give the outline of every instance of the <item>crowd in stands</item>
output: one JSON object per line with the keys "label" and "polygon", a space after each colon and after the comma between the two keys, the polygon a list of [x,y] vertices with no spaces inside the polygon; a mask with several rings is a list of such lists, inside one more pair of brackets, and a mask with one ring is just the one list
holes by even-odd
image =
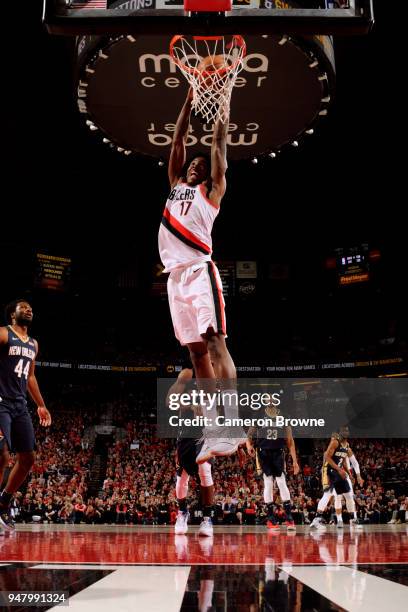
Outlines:
{"label": "crowd in stands", "polygon": [[[147,417],[137,421],[129,419],[129,412],[117,410],[120,402],[114,406],[114,423],[122,428],[123,435],[109,446],[106,459],[106,475],[95,492],[88,493],[93,449],[84,436],[86,428],[98,421],[100,415],[96,408],[85,411],[54,412],[52,429],[36,428],[37,444],[37,457],[28,483],[16,497],[13,510],[16,520],[22,522],[152,525],[174,524],[178,508],[175,496],[175,441],[156,438],[154,426]],[[352,440],[352,447],[359,462],[364,482],[362,488],[355,483],[355,491],[358,515],[365,523],[389,523],[408,522],[408,443],[404,440],[377,440]],[[266,507],[263,501],[263,479],[257,472],[254,460],[248,457],[244,451],[230,457],[217,459],[212,467],[215,489],[215,521],[226,524],[262,524],[266,518]],[[301,474],[294,476],[289,460],[287,478],[292,500],[292,513],[297,524],[308,524],[313,520],[321,492],[320,475],[323,453],[328,441],[316,441],[311,455],[300,457]],[[189,492],[191,521],[199,524],[202,515],[199,500],[199,488],[195,479],[191,477]],[[283,521],[285,516],[276,490],[276,518]],[[331,504],[325,517],[328,522],[334,522],[334,508]]]}

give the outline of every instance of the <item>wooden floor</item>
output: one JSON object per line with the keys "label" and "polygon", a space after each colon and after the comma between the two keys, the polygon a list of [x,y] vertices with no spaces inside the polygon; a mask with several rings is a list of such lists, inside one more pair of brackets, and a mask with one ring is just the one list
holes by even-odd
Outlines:
{"label": "wooden floor", "polygon": [[388,612],[407,609],[408,595],[408,525],[367,526],[360,530],[345,527],[342,531],[333,526],[319,532],[300,526],[295,534],[289,533],[282,527],[280,533],[270,533],[263,527],[215,527],[213,538],[199,537],[196,527],[191,527],[186,536],[175,536],[171,527],[60,525],[20,525],[14,534],[0,536],[0,585],[3,599],[0,603],[0,610],[40,610],[53,609],[52,605],[28,607],[22,603],[9,608],[4,598],[8,591],[64,591],[69,599],[69,610],[111,610],[115,612],[135,610],[166,612],[194,610],[209,612],[230,610],[255,612],[265,610],[348,610]]}

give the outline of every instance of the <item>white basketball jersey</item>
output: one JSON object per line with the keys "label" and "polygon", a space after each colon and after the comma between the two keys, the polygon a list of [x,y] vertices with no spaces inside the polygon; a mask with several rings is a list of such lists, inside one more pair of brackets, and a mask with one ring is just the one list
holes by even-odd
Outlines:
{"label": "white basketball jersey", "polygon": [[219,211],[219,207],[210,201],[206,196],[206,186],[202,184],[191,186],[181,182],[176,185],[170,193],[165,207],[159,231],[159,240],[158,240],[160,256],[166,272],[211,260],[212,248],[212,241],[211,234],[214,221]]}

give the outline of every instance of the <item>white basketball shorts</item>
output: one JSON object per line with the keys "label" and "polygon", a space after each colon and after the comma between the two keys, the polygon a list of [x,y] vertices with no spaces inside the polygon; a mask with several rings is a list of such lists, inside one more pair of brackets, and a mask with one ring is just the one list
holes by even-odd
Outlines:
{"label": "white basketball shorts", "polygon": [[211,327],[215,332],[226,336],[225,303],[222,291],[222,282],[216,265],[211,261],[206,261],[201,263],[171,272],[167,284],[169,304],[175,335],[182,345],[203,341],[202,335]]}

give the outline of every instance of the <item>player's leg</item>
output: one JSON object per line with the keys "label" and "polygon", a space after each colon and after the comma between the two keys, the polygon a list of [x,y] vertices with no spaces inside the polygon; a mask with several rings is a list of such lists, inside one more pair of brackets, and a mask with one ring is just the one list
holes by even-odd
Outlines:
{"label": "player's leg", "polygon": [[315,517],[310,525],[310,528],[325,529],[325,523],[323,519],[323,513],[326,509],[328,505],[333,494],[333,487],[330,481],[327,465],[323,465],[321,476],[322,480],[322,484],[323,494],[322,498],[319,500]]}
{"label": "player's leg", "polygon": [[[25,405],[16,410],[14,415],[10,423],[10,432],[9,436],[12,442],[12,449],[16,454],[16,461],[10,473],[5,487],[0,496],[0,524],[6,529],[10,530],[14,529],[14,522],[10,514],[9,509],[12,498],[29,473],[35,461],[35,439],[34,430],[31,418]],[[5,421],[0,419],[0,426],[4,434]]]}
{"label": "player's leg", "polygon": [[258,448],[256,451],[256,457],[257,473],[262,472],[264,485],[263,495],[264,501],[267,507],[267,516],[266,523],[267,527],[270,532],[279,531],[279,526],[274,515],[273,492],[273,488],[274,484],[273,479],[270,458],[270,451],[267,449]]}
{"label": "player's leg", "polygon": [[334,497],[334,499],[335,497],[334,504],[336,515],[337,528],[341,529],[344,525],[343,526],[342,507],[342,502],[343,496],[336,493]]}
{"label": "player's leg", "polygon": [[333,496],[332,488],[329,488],[324,491],[322,496],[318,503],[316,515],[309,527],[313,528],[324,529],[325,525],[323,517],[323,513],[324,513],[330,501]]}
{"label": "player's leg", "polygon": [[214,487],[212,475],[212,467],[210,462],[204,462],[198,466],[200,484],[201,502],[203,510],[203,520],[199,529],[199,535],[213,537],[213,530],[212,517],[214,510]]}
{"label": "player's leg", "polygon": [[[7,444],[2,432],[0,430],[0,486],[3,482],[4,472],[9,463],[10,456]],[[0,535],[4,535],[4,529],[0,525]]]}
{"label": "player's leg", "polygon": [[182,467],[178,471],[176,479],[176,496],[179,508],[175,525],[175,535],[182,535],[188,532],[188,519],[189,517],[187,500],[188,492],[188,485],[190,476],[188,474]]}
{"label": "player's leg", "polygon": [[274,515],[273,492],[273,476],[264,474],[263,473],[264,489],[263,494],[267,509],[267,527],[270,531],[279,530],[279,526],[276,520]]}
{"label": "player's leg", "polygon": [[[209,304],[201,303],[198,312],[201,330],[205,332],[203,336],[207,342],[207,346],[214,369],[221,394],[225,417],[229,419],[235,419],[239,417],[239,410],[237,390],[237,377],[235,365],[226,344],[226,327],[225,304],[222,292],[222,281],[218,270],[213,262],[208,262],[206,271],[207,275]],[[239,446],[246,442],[245,432],[240,428],[236,427],[224,432],[224,436],[234,440],[234,448],[229,454],[235,452]],[[210,317],[211,311],[208,306],[212,306],[212,320]]]}
{"label": "player's leg", "polygon": [[197,382],[197,386],[207,392],[216,392],[216,377],[207,345],[206,341],[188,343],[187,345],[190,355],[191,362],[192,362]]}
{"label": "player's leg", "polygon": [[350,527],[353,528],[353,527],[362,528],[363,526],[362,522],[358,519],[357,514],[355,500],[353,491],[350,489],[343,494],[346,504],[346,509],[350,516]]}
{"label": "player's leg", "polygon": [[11,444],[11,422],[12,418],[10,412],[11,410],[3,401],[0,405],[0,486],[3,482],[5,469],[8,465],[10,456],[9,451]]}
{"label": "player's leg", "polygon": [[7,468],[10,459],[10,455],[7,444],[0,430],[0,487],[3,482],[5,469]]}
{"label": "player's leg", "polygon": [[287,527],[288,531],[295,531],[295,526],[293,517],[291,511],[291,501],[290,492],[286,480],[285,468],[284,453],[281,451],[272,453],[272,472],[275,477],[275,480],[278,487],[286,517],[285,523]]}

